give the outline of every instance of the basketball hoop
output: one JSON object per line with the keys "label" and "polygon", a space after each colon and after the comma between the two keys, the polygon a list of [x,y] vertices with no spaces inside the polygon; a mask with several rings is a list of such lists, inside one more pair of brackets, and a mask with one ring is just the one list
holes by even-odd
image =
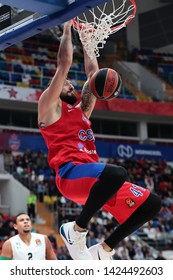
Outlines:
{"label": "basketball hoop", "polygon": [[79,16],[73,19],[73,25],[74,29],[78,32],[80,39],[87,53],[91,58],[95,55],[96,57],[100,56],[99,49],[103,48],[109,36],[124,27],[135,17],[136,11],[136,4],[134,0],[112,0],[107,2],[100,6],[95,6],[97,7],[91,9]]}

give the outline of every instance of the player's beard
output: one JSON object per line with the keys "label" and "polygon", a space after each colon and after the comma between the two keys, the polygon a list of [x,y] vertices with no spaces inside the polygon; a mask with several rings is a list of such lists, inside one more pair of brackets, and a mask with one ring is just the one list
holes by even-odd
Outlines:
{"label": "player's beard", "polygon": [[71,105],[74,105],[76,103],[77,99],[78,98],[74,95],[61,94],[60,99],[61,97],[61,100]]}
{"label": "player's beard", "polygon": [[23,230],[24,233],[29,233],[30,232],[29,228],[28,230]]}

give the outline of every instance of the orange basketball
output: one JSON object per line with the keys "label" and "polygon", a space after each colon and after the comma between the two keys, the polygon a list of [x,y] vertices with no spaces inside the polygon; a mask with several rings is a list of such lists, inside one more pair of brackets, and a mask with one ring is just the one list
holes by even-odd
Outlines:
{"label": "orange basketball", "polygon": [[113,69],[109,68],[102,68],[95,72],[90,79],[89,82],[90,91],[94,94],[96,98],[103,100],[108,100],[114,98],[116,98],[119,94],[121,90],[122,82],[120,75]]}

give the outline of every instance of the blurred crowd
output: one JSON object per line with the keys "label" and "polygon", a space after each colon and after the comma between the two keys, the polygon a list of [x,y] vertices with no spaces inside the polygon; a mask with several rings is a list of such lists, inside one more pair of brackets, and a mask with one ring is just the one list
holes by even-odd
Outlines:
{"label": "blurred crowd", "polygon": [[[148,160],[143,158],[139,159],[122,159],[117,158],[113,159],[109,159],[108,162],[119,165],[124,166],[128,172],[129,180],[138,185],[145,187],[158,194],[162,200],[162,207],[156,218],[148,222],[131,235],[126,238],[117,246],[114,258],[119,259],[126,260],[130,259],[134,260],[151,259],[165,259],[163,255],[163,250],[173,250],[173,167],[169,165],[163,160]],[[13,155],[10,151],[5,151],[4,154],[5,169],[29,189],[31,193],[35,195],[38,201],[45,204],[49,211],[53,211],[55,219],[55,224],[56,228],[65,222],[75,220],[75,216],[78,216],[78,212],[81,211],[82,206],[68,200],[63,197],[58,191],[55,184],[55,175],[54,171],[50,169],[47,163],[47,155],[41,151],[38,153],[31,151],[27,151],[22,154]],[[87,245],[91,246],[102,241],[104,236],[108,235],[117,225],[117,221],[108,213],[99,211],[91,220],[89,226],[89,231],[87,239]],[[0,249],[4,240],[16,234],[13,227],[14,217],[8,216],[0,212]],[[71,258],[65,246],[59,245],[52,229],[49,236],[58,258],[63,260]]]}

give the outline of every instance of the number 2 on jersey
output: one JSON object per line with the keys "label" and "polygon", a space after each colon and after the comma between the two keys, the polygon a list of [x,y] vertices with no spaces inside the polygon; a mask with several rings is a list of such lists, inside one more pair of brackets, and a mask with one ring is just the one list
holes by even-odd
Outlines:
{"label": "number 2 on jersey", "polygon": [[32,253],[28,253],[28,260],[32,260],[32,256],[33,257]]}

